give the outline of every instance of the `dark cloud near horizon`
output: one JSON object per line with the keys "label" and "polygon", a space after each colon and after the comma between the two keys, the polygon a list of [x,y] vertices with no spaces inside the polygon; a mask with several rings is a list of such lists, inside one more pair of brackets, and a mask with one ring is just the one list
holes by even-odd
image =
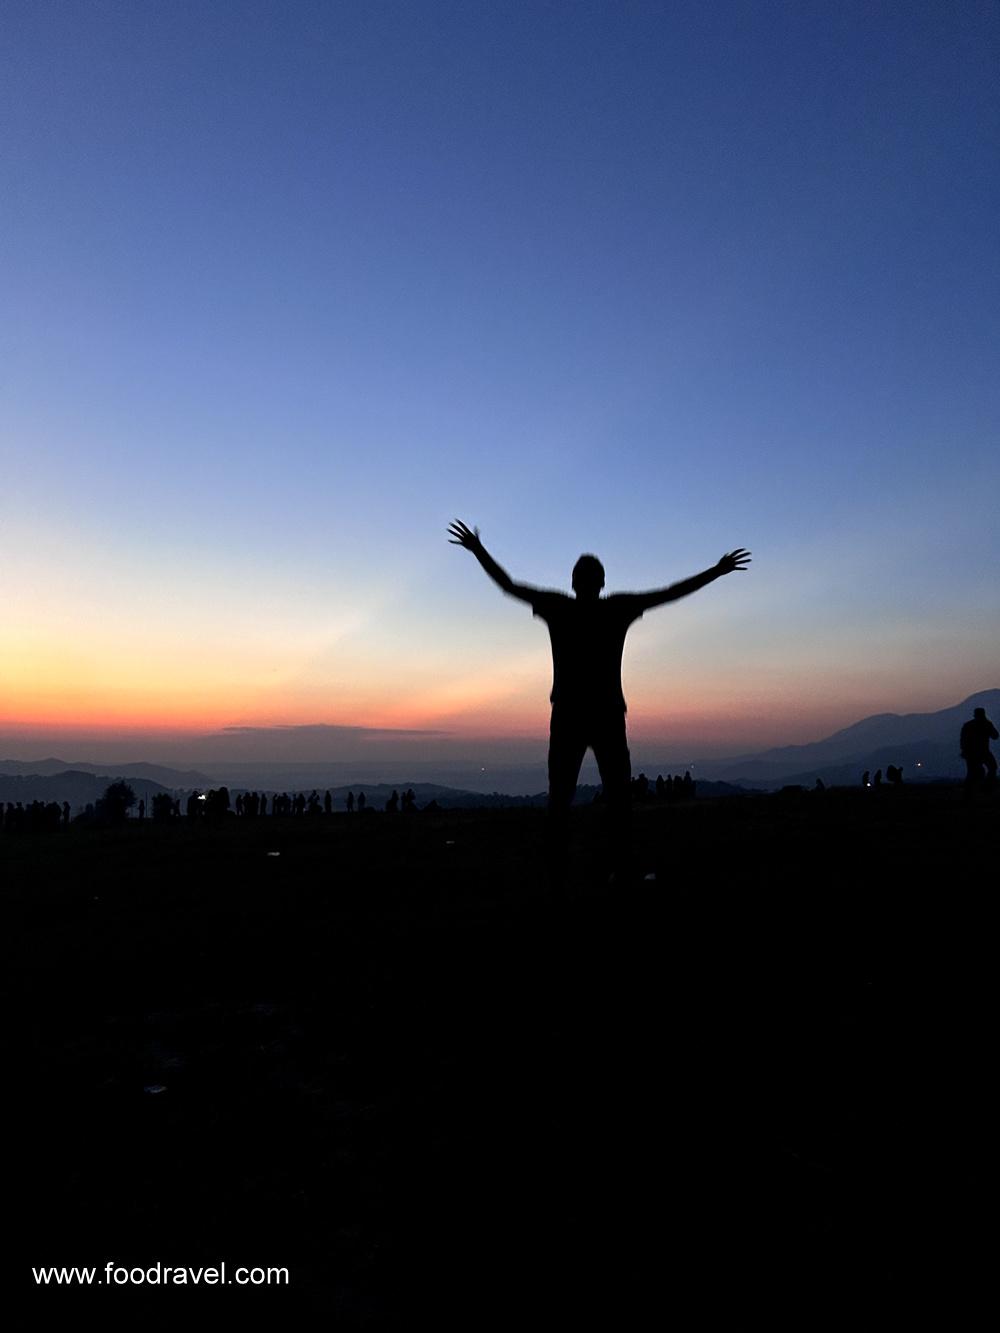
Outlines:
{"label": "dark cloud near horizon", "polygon": [[205,739],[223,739],[234,736],[264,736],[275,735],[307,738],[312,737],[330,739],[364,739],[385,737],[395,739],[409,737],[449,737],[452,733],[441,730],[429,730],[382,728],[318,723],[320,724],[280,724],[268,726],[227,726],[216,732],[206,733]]}

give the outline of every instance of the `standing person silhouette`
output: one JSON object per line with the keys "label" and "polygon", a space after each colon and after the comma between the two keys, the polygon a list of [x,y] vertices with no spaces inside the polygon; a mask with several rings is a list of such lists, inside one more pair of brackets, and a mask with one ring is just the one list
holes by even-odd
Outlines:
{"label": "standing person silhouette", "polygon": [[985,784],[989,787],[995,786],[997,775],[997,761],[990,750],[990,741],[1000,739],[996,728],[987,716],[983,707],[976,707],[972,719],[963,724],[960,734],[960,753],[966,764],[965,792],[968,796],[984,785],[984,767],[986,771]]}
{"label": "standing person silhouette", "polygon": [[575,596],[516,583],[484,548],[478,532],[457,519],[449,528],[449,540],[474,554],[484,570],[505,593],[531,604],[534,614],[548,624],[553,658],[552,710],[548,759],[550,828],[557,865],[563,860],[569,812],[585,752],[592,747],[598,765],[610,820],[614,853],[619,873],[628,868],[631,770],[625,724],[626,705],[621,684],[621,661],[627,630],[645,611],[691,594],[723,575],[747,568],[751,553],[741,548],[724,555],[717,564],[685,580],[651,591],[600,596],[606,579],[603,564],[592,554],[582,554],[573,569],[572,585]]}

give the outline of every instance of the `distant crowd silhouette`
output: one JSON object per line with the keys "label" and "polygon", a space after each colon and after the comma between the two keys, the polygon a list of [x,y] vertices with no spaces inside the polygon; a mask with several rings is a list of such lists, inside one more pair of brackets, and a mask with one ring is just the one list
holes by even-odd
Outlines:
{"label": "distant crowd silhouette", "polygon": [[[203,792],[196,788],[184,797],[166,791],[153,794],[151,802],[151,819],[159,823],[186,819],[211,821],[233,816],[241,820],[327,816],[343,813],[371,814],[376,810],[363,791],[347,793],[341,810],[335,809],[335,798],[329,789],[320,798],[319,791],[269,793],[262,791],[241,791],[232,796],[226,786]],[[0,803],[0,829],[12,832],[44,832],[68,825],[73,818],[70,803],[34,801]],[[124,782],[112,783],[99,801],[87,803],[76,815],[78,819],[115,823],[130,817],[138,822],[147,818],[146,800],[136,798],[130,786]],[[409,788],[401,793],[394,789],[380,811],[390,815],[440,812],[438,802],[432,799],[420,808],[414,790]]]}
{"label": "distant crowd silhouette", "polygon": [[696,794],[696,784],[688,770],[682,775],[669,775],[665,778],[659,774],[652,785],[645,774],[641,773],[630,781],[632,800],[641,802],[653,799],[659,801],[692,800]]}
{"label": "distant crowd silhouette", "polygon": [[[239,819],[250,820],[264,817],[283,818],[313,818],[342,812],[334,810],[335,798],[329,788],[321,795],[315,787],[308,795],[302,791],[292,792],[239,791],[232,798],[227,786],[203,792],[196,789],[186,798],[185,813],[190,818],[215,818],[233,813]],[[416,795],[410,787],[401,794],[394,789],[383,805],[386,814],[417,812]],[[174,800],[168,809],[169,796],[155,796],[153,802],[153,818],[169,819],[180,816],[180,800]],[[374,809],[368,802],[363,790],[356,797],[351,789],[344,799],[343,813],[367,813]]]}
{"label": "distant crowd silhouette", "polygon": [[[233,816],[242,821],[270,818],[294,819],[341,814],[370,814],[377,811],[363,792],[347,791],[341,808],[335,809],[335,798],[329,789],[320,798],[319,791],[269,793],[262,791],[238,791],[232,795],[227,786],[214,789],[190,791],[185,798],[166,791],[153,794],[151,801],[151,819],[159,823],[188,819],[212,821]],[[0,804],[0,827],[12,831],[46,831],[71,822],[71,803],[37,802]],[[77,818],[119,822],[129,816],[139,823],[147,818],[145,799],[136,800],[127,782],[112,783],[104,797],[79,811]],[[631,780],[631,795],[636,802],[693,800],[697,787],[688,770],[682,775],[659,775],[652,784],[643,772]],[[440,813],[440,805],[434,798],[419,808],[413,788],[401,792],[395,788],[377,813],[391,814]],[[594,800],[603,802],[603,792],[599,790]]]}
{"label": "distant crowd silhouette", "polygon": [[5,830],[13,832],[41,832],[53,830],[69,823],[71,816],[71,808],[68,800],[62,803],[34,800],[26,804],[21,802],[7,802],[5,807],[0,803],[0,824]]}
{"label": "distant crowd silhouette", "polygon": [[[887,785],[896,788],[903,786],[903,767],[889,764],[885,771],[885,781]],[[862,775],[861,782],[862,787],[874,789],[882,788],[883,783],[883,770],[879,767],[872,776],[869,770],[865,770]]]}

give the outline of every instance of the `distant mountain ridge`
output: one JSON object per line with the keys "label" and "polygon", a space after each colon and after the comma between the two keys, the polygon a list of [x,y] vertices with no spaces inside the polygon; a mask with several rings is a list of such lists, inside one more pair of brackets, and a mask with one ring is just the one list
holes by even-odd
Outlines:
{"label": "distant mountain ridge", "polygon": [[0,760],[0,776],[31,776],[48,777],[70,771],[108,777],[108,781],[119,778],[132,778],[148,780],[161,786],[180,790],[217,785],[214,779],[202,772],[194,770],[179,770],[164,766],[145,762],[107,763],[93,763],[81,761],[65,761],[53,757],[36,761]]}
{"label": "distant mountain ridge", "polygon": [[905,778],[961,777],[965,770],[959,755],[959,734],[963,723],[972,717],[974,708],[981,707],[996,721],[1000,716],[1000,688],[975,693],[955,706],[932,713],[895,714],[887,713],[872,715],[820,741],[800,745],[779,747],[756,754],[697,764],[699,775],[720,777],[731,782],[764,785],[813,782],[820,776],[826,784],[859,782],[862,771],[888,767],[890,763],[904,766]]}
{"label": "distant mountain ridge", "polygon": [[[92,773],[76,769],[68,769],[54,774],[18,774],[0,773],[0,802],[26,805],[34,801],[63,803],[67,800],[74,815],[87,805],[95,803],[104,793],[109,784],[125,775]],[[153,795],[169,790],[158,782],[131,776],[126,779],[138,800],[144,800],[150,808]]]}

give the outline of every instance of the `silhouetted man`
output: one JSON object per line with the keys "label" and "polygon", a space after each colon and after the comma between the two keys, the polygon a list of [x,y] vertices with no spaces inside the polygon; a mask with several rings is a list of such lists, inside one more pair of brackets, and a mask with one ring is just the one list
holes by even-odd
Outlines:
{"label": "silhouetted man", "polygon": [[534,614],[548,624],[553,658],[552,708],[548,764],[550,821],[557,855],[561,853],[565,838],[567,818],[585,751],[592,747],[599,769],[611,821],[617,859],[621,867],[627,856],[631,771],[625,724],[626,705],[621,686],[621,662],[626,634],[631,624],[648,610],[693,593],[723,575],[746,568],[751,554],[741,548],[723,556],[718,564],[686,580],[648,592],[600,597],[606,577],[601,562],[592,554],[581,555],[572,572],[573,596],[514,582],[485,549],[476,530],[457,520],[449,527],[450,541],[472,551],[485,571],[505,593],[531,604]]}
{"label": "silhouetted man", "polygon": [[963,724],[960,735],[960,750],[967,767],[966,791],[970,792],[982,785],[984,767],[986,771],[986,783],[992,787],[997,779],[997,762],[990,750],[990,741],[1000,739],[996,728],[986,716],[984,708],[976,707],[972,719]]}

